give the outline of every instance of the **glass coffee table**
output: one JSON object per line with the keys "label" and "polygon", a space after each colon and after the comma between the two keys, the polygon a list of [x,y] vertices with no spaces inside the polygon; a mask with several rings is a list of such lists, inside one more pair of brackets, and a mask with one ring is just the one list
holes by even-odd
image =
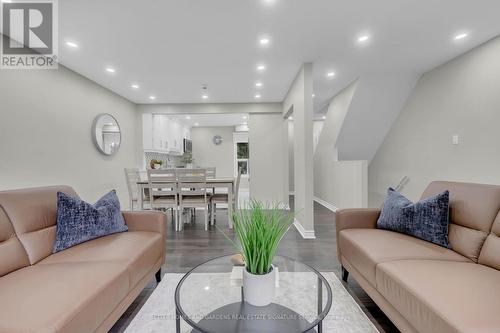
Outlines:
{"label": "glass coffee table", "polygon": [[234,266],[231,260],[231,256],[222,256],[208,261],[194,268],[183,277],[177,286],[175,293],[176,317],[176,332],[181,333],[181,320],[183,320],[192,328],[192,332],[211,333],[241,333],[245,332],[274,333],[294,333],[317,332],[322,333],[322,322],[330,310],[332,302],[332,294],[330,286],[324,277],[317,271],[311,267],[295,260],[277,255],[273,263],[277,270],[275,298],[270,305],[263,307],[256,307],[244,302],[242,283],[243,266]]}

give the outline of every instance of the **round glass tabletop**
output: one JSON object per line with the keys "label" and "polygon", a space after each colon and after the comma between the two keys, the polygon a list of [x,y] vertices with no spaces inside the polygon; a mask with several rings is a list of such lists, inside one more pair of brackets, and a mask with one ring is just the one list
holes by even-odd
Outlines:
{"label": "round glass tabletop", "polygon": [[177,332],[180,332],[180,320],[182,319],[194,328],[193,332],[211,333],[240,332],[280,332],[295,333],[314,332],[315,326],[321,333],[321,323],[328,313],[332,303],[332,294],[330,286],[326,280],[318,271],[307,265],[292,259],[280,256],[276,256],[273,262],[276,272],[276,283],[275,296],[272,304],[264,307],[256,307],[244,302],[243,287],[243,266],[235,266],[231,261],[232,256],[223,256],[204,263],[189,271],[181,280],[176,288],[175,299],[177,318]]}

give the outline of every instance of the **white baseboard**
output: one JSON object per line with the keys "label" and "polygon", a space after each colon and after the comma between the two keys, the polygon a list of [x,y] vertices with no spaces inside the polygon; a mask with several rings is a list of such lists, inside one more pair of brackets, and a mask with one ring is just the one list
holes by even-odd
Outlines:
{"label": "white baseboard", "polygon": [[315,239],[315,231],[313,230],[306,230],[297,219],[294,219],[294,223],[293,223],[298,232],[299,232],[304,239]]}
{"label": "white baseboard", "polygon": [[331,204],[315,196],[314,198],[314,202],[315,201],[322,205],[333,212],[335,212],[339,209],[338,208]]}

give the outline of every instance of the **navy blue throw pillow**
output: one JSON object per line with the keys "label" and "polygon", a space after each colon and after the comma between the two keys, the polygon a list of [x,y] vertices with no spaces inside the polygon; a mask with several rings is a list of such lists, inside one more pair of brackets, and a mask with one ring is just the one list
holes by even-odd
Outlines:
{"label": "navy blue throw pillow", "polygon": [[58,252],[87,241],[108,235],[128,230],[121,212],[119,200],[114,189],[92,205],[76,197],[69,196],[61,192],[57,192],[57,213],[56,240],[53,249],[53,253]]}
{"label": "navy blue throw pillow", "polygon": [[447,248],[451,248],[448,240],[449,213],[449,191],[444,192],[422,200],[416,203],[412,202],[390,187],[380,216],[377,222],[377,228],[390,230],[410,235],[436,244]]}

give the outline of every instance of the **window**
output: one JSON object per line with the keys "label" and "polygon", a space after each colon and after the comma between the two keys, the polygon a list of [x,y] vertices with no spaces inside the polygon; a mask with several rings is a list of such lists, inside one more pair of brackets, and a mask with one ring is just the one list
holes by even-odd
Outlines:
{"label": "window", "polygon": [[249,175],[249,146],[248,142],[236,142],[236,154],[237,170],[241,168],[242,172],[242,175]]}
{"label": "window", "polygon": [[234,177],[237,177],[238,173],[238,169],[241,168],[242,170],[242,177],[247,178],[249,177],[250,170],[249,159],[249,140],[247,131],[242,131],[238,132],[233,132],[233,140],[234,144],[233,147],[234,160],[233,164],[234,172]]}

